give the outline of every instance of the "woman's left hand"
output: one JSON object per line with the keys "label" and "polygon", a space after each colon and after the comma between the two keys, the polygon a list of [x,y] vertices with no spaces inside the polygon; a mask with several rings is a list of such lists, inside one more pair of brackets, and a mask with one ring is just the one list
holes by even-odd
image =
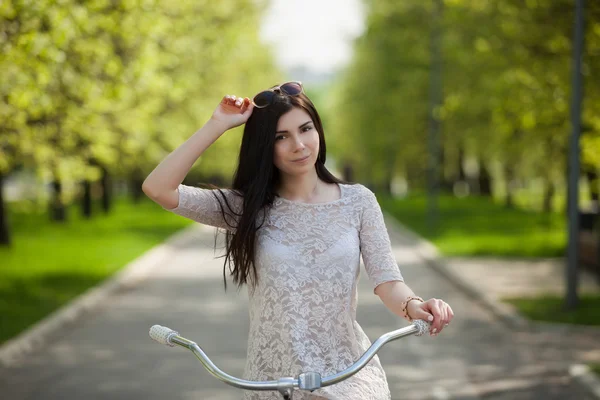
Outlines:
{"label": "woman's left hand", "polygon": [[443,329],[449,325],[454,316],[454,314],[450,306],[440,299],[433,298],[424,302],[412,301],[409,303],[407,311],[409,316],[413,319],[420,319],[431,322],[430,331],[430,335],[435,336],[440,333]]}

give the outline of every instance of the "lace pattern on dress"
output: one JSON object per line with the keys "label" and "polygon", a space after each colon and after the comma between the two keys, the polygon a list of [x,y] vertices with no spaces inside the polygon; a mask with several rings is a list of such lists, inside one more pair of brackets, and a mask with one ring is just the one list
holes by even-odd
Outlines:
{"label": "lace pattern on dress", "polygon": [[[356,287],[360,271],[360,255],[373,288],[384,282],[403,279],[392,252],[382,213],[374,194],[362,185],[340,185],[341,198],[331,202],[319,204],[298,203],[278,197],[268,211],[265,222],[257,233],[256,263],[258,275],[258,284],[254,291],[249,291],[249,305],[250,325],[245,378],[255,380],[269,380],[287,376],[296,376],[301,372],[314,371],[326,376],[342,371],[358,359],[371,343],[356,320],[357,294]],[[296,392],[294,399],[349,399],[372,400],[389,399],[390,395],[385,374],[376,356],[364,369],[344,382],[310,393]],[[219,227],[226,227],[216,201],[210,190],[182,187],[180,189],[180,204],[173,212],[199,222]],[[244,399],[280,399],[278,392],[244,392]],[[230,192],[226,192],[232,203],[239,207],[241,198]]]}

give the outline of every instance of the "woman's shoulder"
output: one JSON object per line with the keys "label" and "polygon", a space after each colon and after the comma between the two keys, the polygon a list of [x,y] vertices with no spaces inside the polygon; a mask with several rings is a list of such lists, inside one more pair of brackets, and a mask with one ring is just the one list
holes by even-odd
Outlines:
{"label": "woman's shoulder", "polygon": [[217,188],[219,187],[201,185],[205,187],[200,187],[181,184],[178,187],[179,197],[180,203],[196,203],[217,202],[222,204],[226,204],[229,208],[233,207],[238,208],[243,202],[243,195],[239,191],[227,188]]}
{"label": "woman's shoulder", "polygon": [[204,193],[211,194],[220,193],[227,196],[244,197],[240,191],[229,188],[223,188],[211,185],[206,185],[202,184],[198,186],[194,186],[183,184],[178,185],[178,191],[189,193],[193,195],[196,195],[200,193]]}
{"label": "woman's shoulder", "polygon": [[376,196],[370,189],[363,185],[359,183],[346,183],[344,184],[340,184],[343,188],[345,194],[346,194],[350,197],[354,197],[355,201],[357,199],[365,200]]}

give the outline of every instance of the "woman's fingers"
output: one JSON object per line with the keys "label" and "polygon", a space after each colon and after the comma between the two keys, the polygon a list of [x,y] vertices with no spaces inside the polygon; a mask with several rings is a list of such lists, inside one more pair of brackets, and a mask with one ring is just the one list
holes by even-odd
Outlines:
{"label": "woman's fingers", "polygon": [[231,105],[232,103],[232,96],[230,95],[226,95],[223,99],[222,104],[227,105]]}
{"label": "woman's fingers", "polygon": [[239,126],[247,121],[251,114],[252,113],[253,105],[249,98],[245,97],[238,97],[234,95],[225,95],[214,112],[212,117],[226,124],[229,129]]}
{"label": "woman's fingers", "polygon": [[434,319],[431,326],[430,333],[430,334],[434,335],[440,332],[440,325],[441,311],[437,299],[432,299],[428,301],[430,302],[429,307],[430,311],[434,318]]}
{"label": "woman's fingers", "polygon": [[454,315],[449,305],[443,301],[438,299],[431,299],[426,302],[429,309],[434,318],[433,322],[430,329],[430,334],[434,336],[438,334],[449,324],[452,319]]}
{"label": "woman's fingers", "polygon": [[434,318],[432,314],[426,309],[420,306],[414,311],[414,315],[411,313],[408,314],[413,318],[411,319],[419,319],[424,320],[430,322],[432,322]]}
{"label": "woman's fingers", "polygon": [[447,309],[446,305],[443,301],[440,305],[440,326],[438,332],[439,333],[444,329],[447,324],[448,318]]}
{"label": "woman's fingers", "polygon": [[244,109],[242,112],[246,110],[243,107],[247,107],[249,103],[249,99],[248,98],[238,97],[234,95],[227,95],[223,97],[222,103],[226,105],[234,106],[240,109]]}
{"label": "woman's fingers", "polygon": [[248,116],[252,113],[253,105],[249,98],[245,97],[243,102],[241,110],[241,113],[245,115],[248,114]]}
{"label": "woman's fingers", "polygon": [[449,324],[452,320],[454,316],[454,314],[452,308],[447,304],[446,304],[448,316],[447,324]]}

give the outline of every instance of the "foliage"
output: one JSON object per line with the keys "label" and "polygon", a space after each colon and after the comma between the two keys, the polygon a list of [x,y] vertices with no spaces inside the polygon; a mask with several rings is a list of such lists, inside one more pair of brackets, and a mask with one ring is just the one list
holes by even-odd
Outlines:
{"label": "foliage", "polygon": [[[543,179],[550,186],[564,182],[568,148],[572,74],[572,42],[574,18],[574,2],[566,0],[512,0],[499,2],[472,0],[444,0],[443,19],[438,23],[442,31],[443,80],[444,100],[441,109],[431,111],[442,120],[443,173],[446,178],[456,180],[465,161],[460,154],[475,162],[471,175],[476,176],[477,166],[491,169],[495,178],[528,182],[536,178]],[[338,81],[335,112],[340,118],[334,130],[340,156],[356,162],[360,178],[380,187],[388,185],[389,178],[402,177],[413,187],[422,186],[428,161],[428,132],[427,119],[430,111],[431,51],[431,34],[437,23],[431,14],[435,0],[398,2],[387,0],[370,0],[366,32],[355,44],[355,59]],[[586,12],[584,69],[585,95],[583,112],[582,159],[584,168],[600,169],[600,48],[600,2],[588,2]]]}
{"label": "foliage", "polygon": [[[3,72],[0,77],[0,173],[6,174],[19,166],[34,168],[42,179],[66,182],[99,179],[101,166],[116,176],[144,175],[205,122],[222,96],[227,93],[247,94],[269,84],[279,73],[274,69],[269,51],[258,41],[256,28],[265,3],[251,0],[201,1],[132,0],[120,2],[105,0],[86,1],[10,0],[0,3],[0,68]],[[222,151],[233,152],[237,144],[235,135],[228,135],[202,161],[207,172],[224,173],[232,170],[234,159],[216,156]]]}

